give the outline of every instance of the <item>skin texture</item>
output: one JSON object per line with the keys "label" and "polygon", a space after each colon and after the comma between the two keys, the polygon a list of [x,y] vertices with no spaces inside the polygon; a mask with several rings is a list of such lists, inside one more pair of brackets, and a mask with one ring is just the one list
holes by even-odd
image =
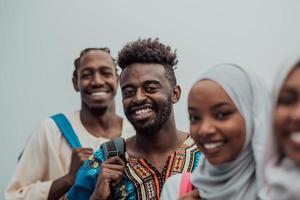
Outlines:
{"label": "skin texture", "polygon": [[[179,86],[171,86],[170,82],[165,76],[165,71],[163,66],[159,64],[147,64],[135,63],[126,67],[122,72],[120,79],[120,84],[123,98],[122,100],[125,113],[130,122],[133,124],[137,132],[136,136],[131,138],[126,141],[126,152],[131,156],[137,158],[142,158],[147,160],[161,173],[167,160],[170,154],[174,152],[177,148],[186,138],[188,134],[180,132],[176,129],[172,103],[173,104],[179,101],[181,92]],[[120,181],[119,177],[112,178],[109,175],[110,172],[102,170],[99,176],[97,185],[91,199],[107,199],[111,192],[109,185],[113,185]],[[124,172],[124,167],[117,167],[117,165],[122,166],[119,161],[115,160],[110,162],[110,169],[118,170]],[[137,114],[137,110],[144,110],[144,111]],[[105,184],[103,177],[110,177],[105,179]]]}
{"label": "skin texture", "polygon": [[104,200],[109,198],[112,192],[111,189],[118,184],[121,180],[122,179],[125,168],[125,163],[122,159],[117,156],[116,156],[109,159],[102,163],[102,169],[101,173],[99,173],[97,180],[96,187],[95,185],[95,190],[90,199],[93,200]]}
{"label": "skin texture", "polygon": [[292,135],[296,136],[300,134],[300,81],[299,83],[300,77],[300,66],[296,66],[287,77],[280,91],[278,100],[277,105],[275,109],[274,116],[274,128],[279,148],[279,151],[282,156],[287,156],[299,166],[300,166],[300,140],[296,141],[292,139]]}
{"label": "skin texture", "polygon": [[[210,80],[202,80],[195,84],[190,91],[188,98],[188,109],[190,121],[190,134],[197,144],[200,151],[204,153],[209,162],[214,165],[220,165],[234,160],[240,154],[245,142],[245,121],[230,98],[221,86],[215,82]],[[210,144],[219,144],[221,145],[209,148],[205,145]]]}
{"label": "skin texture", "polygon": [[93,151],[91,148],[78,148],[73,150],[72,155],[70,169],[68,173],[64,176],[56,180],[52,183],[48,197],[48,200],[53,200],[58,199],[66,193],[71,187],[74,183],[77,171],[78,171],[80,167],[87,158],[91,155],[92,155]]}
{"label": "skin texture", "polygon": [[[172,99],[172,89],[170,85],[168,80],[164,76],[164,70],[161,65],[157,65],[153,67],[150,65],[143,66],[143,68],[136,64],[130,66],[126,68],[122,74],[121,81],[121,85],[123,101],[123,106],[125,114],[128,119],[139,133],[148,134],[154,133],[161,129],[168,119],[171,113]],[[135,114],[135,110],[144,109],[148,108],[152,110],[144,115],[139,115]],[[142,71],[139,69],[145,69]]]}
{"label": "skin texture", "polygon": [[[77,77],[74,77],[73,81],[74,87],[76,91],[80,92],[81,96],[82,104],[82,109],[103,109],[107,107],[112,103],[116,93],[118,82],[118,78],[116,72],[116,68],[111,57],[107,52],[103,51],[96,50],[92,50],[86,54],[81,57],[80,62],[80,66],[77,72]],[[96,92],[104,92],[100,95],[90,95]]]}
{"label": "skin texture", "polygon": [[[110,139],[120,136],[122,128],[122,118],[115,113],[115,108],[114,97],[115,97],[118,85],[118,76],[116,72],[116,67],[111,56],[107,52],[100,50],[91,50],[81,57],[80,60],[79,66],[75,75],[72,80],[75,91],[80,92],[81,98],[81,104],[80,117],[83,124],[87,131],[97,137],[102,137]],[[93,150],[90,148],[78,148],[73,150],[72,155],[70,169],[68,174],[54,181],[51,186],[48,198],[52,200],[58,199],[68,191],[74,183],[77,171],[86,159],[93,154]],[[96,95],[94,94],[98,92],[103,92]]]}

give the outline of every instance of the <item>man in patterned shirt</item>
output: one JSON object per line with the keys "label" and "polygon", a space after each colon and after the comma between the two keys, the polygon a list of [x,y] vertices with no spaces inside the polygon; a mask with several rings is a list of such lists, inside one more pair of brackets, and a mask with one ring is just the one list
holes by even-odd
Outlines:
{"label": "man in patterned shirt", "polygon": [[68,195],[68,200],[78,199],[82,200],[87,199],[97,200],[108,199],[159,199],[162,187],[167,178],[171,175],[188,171],[192,171],[195,167],[200,157],[200,153],[188,133],[185,133],[176,129],[174,114],[173,105],[179,101],[181,93],[180,87],[177,83],[173,67],[177,64],[176,51],[173,52],[170,47],[160,43],[158,39],[139,39],[125,45],[118,55],[118,63],[122,70],[120,77],[120,84],[122,92],[122,99],[124,111],[126,116],[136,130],[136,136],[130,138],[126,140],[126,145],[125,162],[119,157],[114,157],[107,160],[103,160],[103,150],[101,148],[83,165],[78,174],[75,184],[70,191]]}

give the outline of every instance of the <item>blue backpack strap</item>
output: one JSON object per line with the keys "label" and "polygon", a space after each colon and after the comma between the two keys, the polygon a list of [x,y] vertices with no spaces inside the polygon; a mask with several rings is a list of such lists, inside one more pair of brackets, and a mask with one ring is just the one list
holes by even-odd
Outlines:
{"label": "blue backpack strap", "polygon": [[80,142],[71,125],[67,118],[66,118],[64,114],[60,113],[52,116],[51,117],[54,121],[60,130],[67,141],[71,147],[72,148],[77,148],[82,147]]}

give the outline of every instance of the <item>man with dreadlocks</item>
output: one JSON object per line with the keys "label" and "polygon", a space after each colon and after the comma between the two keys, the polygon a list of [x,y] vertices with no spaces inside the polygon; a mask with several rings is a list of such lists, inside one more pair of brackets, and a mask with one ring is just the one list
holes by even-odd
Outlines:
{"label": "man with dreadlocks", "polygon": [[189,135],[177,129],[175,123],[173,105],[179,101],[181,93],[181,89],[177,84],[173,67],[177,64],[176,53],[172,51],[170,47],[160,43],[158,39],[140,39],[124,46],[122,50],[119,52],[118,63],[122,70],[120,77],[120,84],[122,92],[122,99],[124,111],[127,118],[134,127],[136,131],[136,135],[126,140],[126,144],[125,163],[120,157],[113,157],[105,161],[103,159],[103,151],[100,147],[91,158],[84,163],[79,171],[74,185],[66,197],[71,200],[77,199],[82,200],[92,199],[92,200],[115,199],[159,199],[162,187],[167,178],[171,175],[193,170],[200,157],[200,153]]}
{"label": "man with dreadlocks", "polygon": [[52,118],[45,119],[33,133],[30,138],[18,163],[16,171],[5,192],[6,199],[46,200],[63,198],[64,194],[70,189],[75,180],[75,176],[82,163],[103,143],[117,137],[122,136],[126,138],[136,134],[130,123],[116,114],[114,97],[115,97],[118,85],[118,78],[115,61],[112,57],[108,48],[89,48],[82,51],[80,55],[74,62],[75,68],[73,74],[73,83],[75,90],[81,94],[81,110],[65,114],[64,115],[69,122],[78,138],[80,144],[78,148],[71,148],[66,139]]}

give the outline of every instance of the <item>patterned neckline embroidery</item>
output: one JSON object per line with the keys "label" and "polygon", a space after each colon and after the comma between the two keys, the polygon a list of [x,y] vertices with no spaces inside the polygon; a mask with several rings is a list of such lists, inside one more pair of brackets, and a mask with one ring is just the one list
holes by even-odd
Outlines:
{"label": "patterned neckline embroidery", "polygon": [[137,190],[138,199],[159,199],[161,190],[164,183],[168,177],[174,174],[181,173],[184,171],[191,171],[193,167],[195,161],[193,156],[190,156],[190,154],[197,151],[193,141],[189,136],[183,144],[179,146],[175,152],[170,155],[165,163],[164,167],[161,173],[148,161],[144,159],[136,158],[127,156],[127,162],[125,172],[130,180],[133,182]]}

